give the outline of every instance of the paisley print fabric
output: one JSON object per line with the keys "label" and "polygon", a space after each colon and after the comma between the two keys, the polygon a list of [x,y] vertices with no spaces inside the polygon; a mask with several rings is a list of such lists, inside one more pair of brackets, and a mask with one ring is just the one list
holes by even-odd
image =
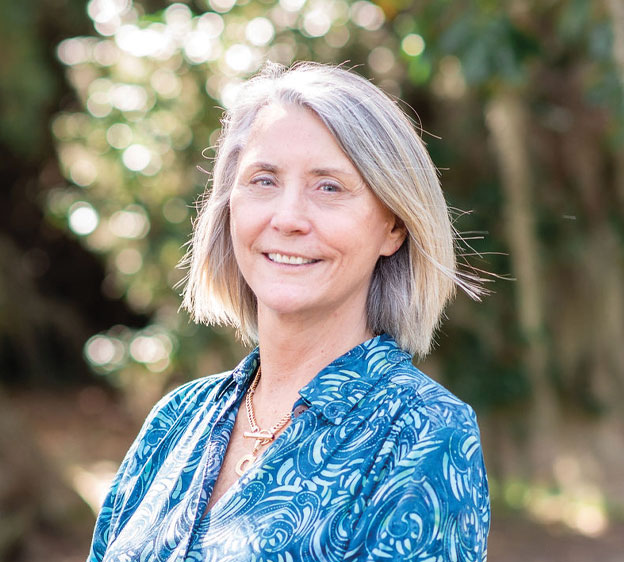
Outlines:
{"label": "paisley print fabric", "polygon": [[193,381],[172,392],[156,405],[121,466],[98,518],[89,561],[124,562],[154,561],[275,562],[385,561],[400,560],[427,562],[484,561],[490,519],[488,489],[474,411],[411,365],[410,357],[388,335],[380,335],[356,347],[324,368],[300,393],[300,399],[293,405],[292,422],[251,468],[206,512],[206,506],[222,462],[240,403],[260,360],[256,349],[234,371]]}

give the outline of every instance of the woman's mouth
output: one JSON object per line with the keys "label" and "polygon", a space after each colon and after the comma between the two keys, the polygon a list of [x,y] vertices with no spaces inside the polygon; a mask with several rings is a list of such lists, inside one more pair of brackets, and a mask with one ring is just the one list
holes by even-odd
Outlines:
{"label": "woman's mouth", "polygon": [[266,253],[267,257],[273,262],[275,263],[293,265],[302,265],[315,263],[321,260],[309,258],[301,256],[280,254],[281,253]]}

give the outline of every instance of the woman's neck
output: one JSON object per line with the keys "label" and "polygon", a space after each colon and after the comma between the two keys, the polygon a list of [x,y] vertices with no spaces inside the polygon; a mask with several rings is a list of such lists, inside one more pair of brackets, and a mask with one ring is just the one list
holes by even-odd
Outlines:
{"label": "woman's neck", "polygon": [[343,314],[328,314],[321,318],[302,320],[298,318],[285,318],[267,311],[258,310],[258,327],[262,375],[256,393],[258,403],[262,405],[266,401],[294,402],[300,389],[308,383],[323,367],[355,346],[372,337],[372,333],[368,330],[365,313],[353,317]]}

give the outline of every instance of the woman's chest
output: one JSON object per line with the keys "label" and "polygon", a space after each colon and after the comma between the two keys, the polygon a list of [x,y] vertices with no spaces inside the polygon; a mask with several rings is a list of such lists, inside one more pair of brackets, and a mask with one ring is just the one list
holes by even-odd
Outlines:
{"label": "woman's chest", "polygon": [[220,562],[285,560],[343,560],[354,529],[385,470],[389,432],[389,422],[376,423],[369,413],[353,414],[340,424],[333,424],[311,410],[294,420],[240,479],[235,470],[236,464],[252,445],[241,434],[232,415],[227,423],[218,423],[209,430],[197,433],[198,426],[184,433],[193,441],[176,438],[167,449],[166,457],[148,480],[136,481],[125,496],[129,499],[125,513],[119,521],[124,529],[112,541],[111,554],[132,552],[136,543],[138,559],[146,553],[164,560],[216,560]]}
{"label": "woman's chest", "polygon": [[[242,474],[240,469],[244,459],[249,459],[244,464],[246,469],[252,468],[249,460],[254,460],[250,456],[254,449],[255,440],[243,436],[249,429],[245,419],[244,408],[240,408],[238,413],[232,430],[229,439],[219,472],[212,488],[206,509],[207,513],[219,500],[238,480]],[[263,452],[266,447],[266,445],[256,451],[257,457]]]}
{"label": "woman's chest", "polygon": [[[384,469],[385,462],[380,450],[385,440],[367,429],[367,422],[350,427],[308,424],[294,424],[277,440],[245,475],[232,483],[223,478],[223,493],[218,479],[213,493],[222,493],[198,528],[191,551],[195,558],[220,562],[286,560],[332,561],[345,559],[355,528]],[[223,473],[236,464],[238,454],[226,455],[222,468]]]}

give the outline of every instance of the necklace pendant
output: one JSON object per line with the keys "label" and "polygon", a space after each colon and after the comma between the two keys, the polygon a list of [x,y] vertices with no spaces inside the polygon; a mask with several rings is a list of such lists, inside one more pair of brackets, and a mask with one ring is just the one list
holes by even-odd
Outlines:
{"label": "necklace pendant", "polygon": [[276,437],[270,430],[262,429],[263,430],[253,431],[252,432],[246,431],[242,434],[246,438],[250,438],[261,441],[263,445],[272,441]]}
{"label": "necklace pendant", "polygon": [[235,469],[237,474],[241,476],[249,469],[251,465],[255,462],[256,458],[252,453],[243,456],[238,462]]}

